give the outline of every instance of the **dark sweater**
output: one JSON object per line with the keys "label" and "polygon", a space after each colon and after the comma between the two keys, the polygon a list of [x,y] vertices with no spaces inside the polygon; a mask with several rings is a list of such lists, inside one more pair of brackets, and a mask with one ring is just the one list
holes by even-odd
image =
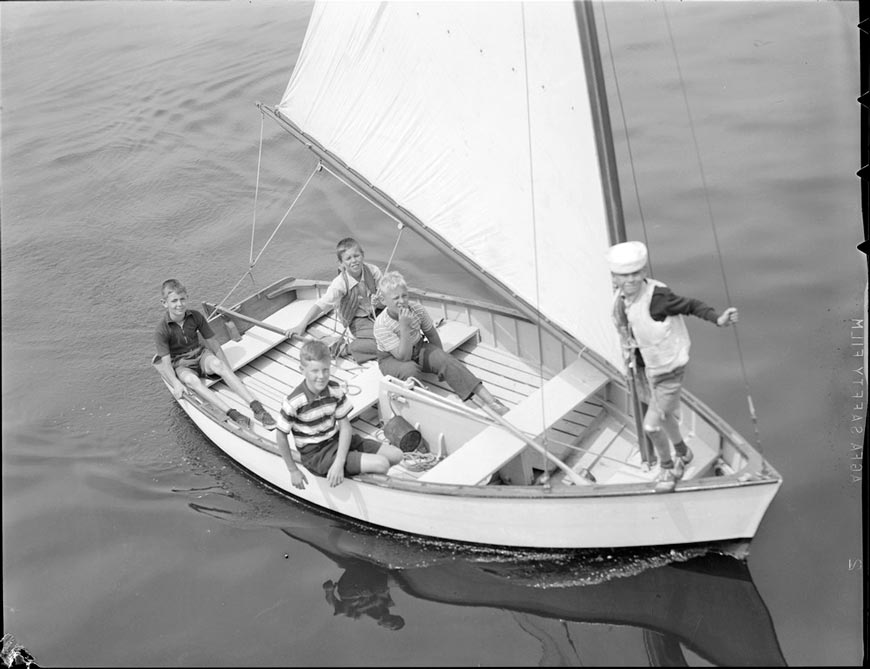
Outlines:
{"label": "dark sweater", "polygon": [[654,321],[663,321],[667,316],[682,315],[692,315],[716,323],[721,314],[705,303],[697,299],[678,296],[667,287],[655,286],[650,303],[650,314]]}
{"label": "dark sweater", "polygon": [[[655,286],[650,302],[649,312],[653,320],[661,322],[668,316],[683,315],[692,315],[711,322],[716,323],[721,314],[701,300],[676,295],[667,287]],[[636,356],[638,367],[643,368],[645,364],[639,349],[636,349]]]}

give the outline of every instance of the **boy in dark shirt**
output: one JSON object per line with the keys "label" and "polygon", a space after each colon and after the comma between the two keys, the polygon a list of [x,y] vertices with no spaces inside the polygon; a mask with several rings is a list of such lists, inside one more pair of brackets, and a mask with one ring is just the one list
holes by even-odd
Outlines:
{"label": "boy in dark shirt", "polygon": [[[205,317],[198,311],[187,308],[187,291],[177,279],[169,279],[162,284],[162,303],[166,310],[155,331],[156,350],[160,361],[156,363],[162,376],[169,381],[173,395],[179,399],[187,387],[204,400],[216,406],[227,414],[230,419],[244,427],[251,427],[250,419],[225,403],[218,394],[209,389],[202,380],[206,375],[219,375],[235,393],[241,397],[251,408],[256,419],[267,429],[275,428],[275,420],[235,374]],[[202,337],[202,344],[198,336]]]}

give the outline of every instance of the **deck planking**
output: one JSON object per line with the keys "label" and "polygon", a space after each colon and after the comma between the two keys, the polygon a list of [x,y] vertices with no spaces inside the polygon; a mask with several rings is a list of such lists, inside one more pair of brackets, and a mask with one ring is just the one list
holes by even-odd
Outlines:
{"label": "deck planking", "polygon": [[[540,388],[542,382],[554,377],[552,373],[533,367],[513,353],[496,349],[480,342],[462,340],[454,353],[486,384],[493,394],[510,407],[518,405]],[[273,415],[277,414],[284,399],[304,378],[299,370],[299,352],[302,342],[298,338],[284,339],[275,333],[276,342],[268,344],[261,356],[253,358],[237,372],[253,393]],[[591,399],[577,407],[546,429],[546,437],[557,443],[569,444],[577,440],[577,434],[585,430],[603,409],[603,405]],[[347,385],[352,393],[360,374],[374,376],[376,362],[372,361],[359,365],[347,357],[333,364],[333,378]],[[328,312],[309,325],[308,332],[319,338],[339,335],[342,329],[333,312]],[[281,327],[290,327],[301,318],[300,313],[308,309],[314,300],[304,300],[277,318]],[[213,389],[230,405],[246,414],[251,410],[220,381]],[[434,375],[424,374],[421,379],[431,391],[446,398],[453,396],[451,389]],[[355,404],[354,426],[368,433],[372,425],[360,417],[371,407],[367,400],[360,407],[354,402],[355,394],[350,394],[351,402]],[[363,392],[368,396],[377,397],[375,378]],[[255,424],[254,431],[266,438],[274,438],[273,433]],[[461,329],[471,327],[461,322],[447,321],[448,326],[454,324]],[[377,411],[372,415],[377,422]]]}

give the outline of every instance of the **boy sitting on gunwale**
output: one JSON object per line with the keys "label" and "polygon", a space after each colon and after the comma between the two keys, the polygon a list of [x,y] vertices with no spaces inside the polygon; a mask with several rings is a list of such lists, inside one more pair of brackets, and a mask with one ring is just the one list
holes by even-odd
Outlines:
{"label": "boy sitting on gunwale", "polygon": [[[231,420],[244,427],[251,427],[250,419],[225,403],[218,394],[208,388],[202,380],[206,375],[219,375],[231,389],[250,406],[256,419],[267,429],[275,428],[275,420],[236,375],[205,317],[199,311],[187,308],[187,291],[180,281],[168,278],[162,285],[162,303],[166,311],[156,327],[155,336],[157,355],[155,362],[162,376],[170,382],[173,396],[179,400],[187,387],[204,400],[224,411]],[[200,343],[198,335],[202,337],[204,345]]]}
{"label": "boy sitting on gunwale", "polygon": [[291,435],[303,465],[316,476],[326,477],[331,487],[339,485],[346,475],[365,473],[387,473],[390,467],[402,461],[402,452],[396,446],[361,437],[352,430],[349,417],[353,407],[348,397],[336,381],[330,379],[331,359],[328,347],[320,340],[308,340],[300,349],[300,365],[304,380],[283,401],[277,425],[276,442],[291,477],[293,487],[304,489],[308,479],[297,466],[292,456],[287,435]]}

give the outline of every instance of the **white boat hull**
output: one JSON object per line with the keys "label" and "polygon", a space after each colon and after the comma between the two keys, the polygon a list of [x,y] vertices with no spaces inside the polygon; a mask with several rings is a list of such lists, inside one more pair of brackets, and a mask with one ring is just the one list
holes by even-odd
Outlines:
{"label": "white boat hull", "polygon": [[351,479],[332,489],[324,479],[308,473],[308,485],[301,490],[292,487],[287,469],[279,455],[267,451],[226,430],[186,400],[180,400],[182,407],[207,437],[238,464],[270,485],[316,506],[371,525],[433,538],[469,543],[530,548],[594,548],[686,544],[752,538],[782,481],[704,488],[692,485],[664,495],[656,492],[600,495],[585,494],[549,496],[542,488],[537,496],[511,496],[508,486],[499,489],[503,494],[489,496],[465,495],[448,490],[437,495],[437,485],[420,484],[420,491],[399,489]]}
{"label": "white boat hull", "polygon": [[[594,460],[599,482],[593,485],[575,485],[523,443],[511,462],[549,470],[549,484],[527,478],[524,484],[488,485],[489,477],[474,484],[434,482],[434,477],[367,475],[348,478],[338,487],[330,487],[325,479],[308,473],[305,489],[294,488],[271,433],[256,425],[246,430],[218,417],[197,400],[186,396],[177,401],[202,432],[235,462],[266,483],[307,503],[373,526],[443,540],[486,545],[525,548],[575,549],[688,544],[751,539],[782,482],[778,474],[738,435],[690,395],[685,401],[683,428],[696,453],[695,472],[680,481],[673,493],[654,492],[654,470],[642,474],[636,442],[630,435],[634,421],[625,413],[625,392],[614,377],[603,387],[593,386],[593,405],[601,414],[580,425],[576,414],[565,424],[545,429],[574,430],[574,449],[590,459],[593,439],[606,442]],[[281,398],[300,381],[293,345],[259,327],[237,321],[235,325],[246,329],[240,342],[227,341],[223,348],[247,384],[272,412],[279,410]],[[532,331],[511,313],[454,298],[421,294],[428,309],[483,330],[463,351],[467,364],[484,364],[469,356],[479,350],[491,357],[500,350],[514,356],[501,372],[522,366],[521,345]],[[475,423],[460,403],[427,404],[412,397],[426,393],[409,390],[405,416],[427,425],[429,444],[437,443],[431,428],[446,432],[461,426],[461,438],[447,439],[441,464],[459,452],[466,459],[471,441],[494,430]],[[276,305],[261,293],[252,298],[273,311],[270,319],[294,320],[323,286],[304,281],[282,290],[295,295]],[[346,382],[362,387],[364,375],[375,376],[375,389],[366,390],[372,403],[380,392],[379,410],[370,404],[352,420],[355,428],[370,433],[385,416],[383,378],[372,366]],[[513,404],[511,415],[521,415],[516,407],[536,403],[535,396],[518,392],[522,369],[514,380],[504,381],[503,398]],[[561,343],[545,340],[540,350],[569,369],[578,355]],[[504,450],[510,434],[496,430],[480,453]],[[533,380],[526,371],[526,382],[546,386],[566,377],[558,374],[558,363],[528,362],[550,368],[550,380]],[[238,401],[226,388],[217,390],[227,402]],[[730,472],[714,471],[724,462],[731,462]],[[620,443],[622,461],[617,459],[614,443]],[[506,460],[491,471],[505,472]],[[574,459],[575,472],[586,461]]]}

